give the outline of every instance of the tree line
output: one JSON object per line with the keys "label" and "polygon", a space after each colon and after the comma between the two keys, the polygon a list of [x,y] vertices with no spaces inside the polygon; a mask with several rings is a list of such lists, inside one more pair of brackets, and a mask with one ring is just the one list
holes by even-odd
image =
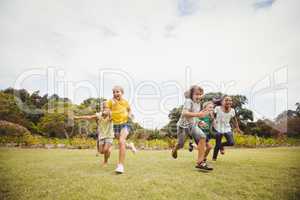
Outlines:
{"label": "tree line", "polygon": [[[12,129],[8,129],[4,122],[13,123],[18,127],[22,126],[27,129],[31,133],[41,135],[47,137],[68,138],[80,135],[94,136],[97,124],[96,121],[86,122],[88,121],[73,121],[73,115],[82,115],[96,113],[100,108],[101,102],[106,100],[103,98],[89,98],[83,101],[78,105],[72,103],[71,99],[59,97],[56,93],[50,96],[48,94],[42,95],[37,91],[30,93],[25,89],[20,89],[8,88],[0,91],[0,135],[7,135],[12,134]],[[255,135],[262,137],[279,137],[283,136],[294,137],[300,137],[300,103],[296,103],[296,109],[284,111],[273,120],[261,119],[253,122],[253,113],[250,109],[246,108],[247,102],[247,98],[242,95],[231,95],[241,130],[246,134]],[[158,139],[168,137],[176,137],[176,124],[180,116],[182,109],[182,105],[171,110],[169,114],[169,123],[160,129],[145,129],[139,123],[130,122],[133,130],[131,134],[138,139]],[[224,94],[218,92],[216,93],[209,93],[205,95],[203,101],[209,101]]]}

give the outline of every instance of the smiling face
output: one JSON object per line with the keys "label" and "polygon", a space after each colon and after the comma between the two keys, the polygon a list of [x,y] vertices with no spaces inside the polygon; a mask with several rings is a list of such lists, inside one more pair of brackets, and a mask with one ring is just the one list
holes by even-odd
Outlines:
{"label": "smiling face", "polygon": [[110,110],[106,103],[103,103],[102,108],[102,116],[105,117],[109,115],[110,111]]}
{"label": "smiling face", "polygon": [[222,106],[226,108],[231,108],[232,106],[232,98],[230,96],[226,96],[222,101]]}
{"label": "smiling face", "polygon": [[123,89],[119,87],[114,87],[113,90],[113,97],[118,100],[120,100],[122,97],[123,93]]}
{"label": "smiling face", "polygon": [[203,94],[203,91],[199,90],[200,89],[195,89],[193,92],[192,96],[192,100],[195,102],[200,102],[202,98]]}
{"label": "smiling face", "polygon": [[210,104],[206,105],[205,109],[210,112],[213,112],[214,111],[214,107],[213,103],[208,103]]}

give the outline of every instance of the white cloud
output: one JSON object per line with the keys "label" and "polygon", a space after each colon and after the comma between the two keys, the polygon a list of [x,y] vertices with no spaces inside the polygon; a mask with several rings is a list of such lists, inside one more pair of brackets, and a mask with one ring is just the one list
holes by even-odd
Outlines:
{"label": "white cloud", "polygon": [[[126,71],[132,78],[137,86],[147,79],[159,84],[162,96],[166,96],[171,88],[163,88],[162,81],[175,80],[183,90],[186,86],[185,67],[190,65],[192,82],[210,81],[215,89],[222,89],[222,82],[235,81],[234,87],[230,88],[229,92],[249,94],[250,88],[259,80],[282,66],[288,66],[289,76],[289,102],[289,107],[299,100],[298,91],[299,67],[300,61],[297,53],[300,49],[299,28],[299,10],[300,2],[296,0],[279,1],[239,1],[235,0],[225,1],[206,0],[198,1],[123,1],[119,0],[107,1],[50,1],[46,2],[36,1],[2,1],[0,5],[0,67],[6,69],[0,74],[2,88],[10,86],[21,72],[27,69],[54,66],[65,71],[65,79],[73,81],[88,80],[97,86],[97,76],[99,67],[120,68]],[[167,114],[160,112],[146,117],[143,112],[137,112],[137,117],[141,122],[145,118],[154,118],[154,126],[158,126],[167,121]],[[111,79],[107,84],[108,89],[105,93],[109,98],[110,86],[117,81]],[[176,106],[181,103],[174,100],[167,103],[169,107]],[[156,107],[157,102],[150,103],[145,101],[145,107]],[[32,89],[39,88],[39,83],[25,85]],[[272,113],[268,112],[271,117]]]}

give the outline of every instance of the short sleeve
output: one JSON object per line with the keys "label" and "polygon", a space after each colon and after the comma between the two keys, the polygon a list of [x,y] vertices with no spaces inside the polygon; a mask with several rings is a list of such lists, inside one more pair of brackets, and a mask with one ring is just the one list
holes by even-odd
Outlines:
{"label": "short sleeve", "polygon": [[100,112],[96,112],[95,114],[98,119],[101,117],[101,113]]}
{"label": "short sleeve", "polygon": [[218,113],[219,111],[219,106],[216,106],[214,109],[214,113]]}
{"label": "short sleeve", "polygon": [[192,110],[192,101],[189,99],[187,99],[184,104],[183,106],[183,110],[190,111]]}
{"label": "short sleeve", "polygon": [[231,109],[232,117],[235,117],[236,114],[234,109],[233,108]]}

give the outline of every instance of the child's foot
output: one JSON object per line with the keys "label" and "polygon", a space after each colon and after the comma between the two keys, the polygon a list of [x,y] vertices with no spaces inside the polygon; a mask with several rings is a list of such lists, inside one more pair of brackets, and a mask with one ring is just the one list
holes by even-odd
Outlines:
{"label": "child's foot", "polygon": [[130,145],[129,146],[132,152],[135,154],[137,151],[136,147],[135,147],[133,142],[132,142],[128,144]]}
{"label": "child's foot", "polygon": [[191,142],[189,142],[189,149],[188,149],[191,153],[193,150],[193,143]]}
{"label": "child's foot", "polygon": [[225,154],[225,150],[224,149],[220,149],[220,152],[223,156]]}
{"label": "child's foot", "polygon": [[194,166],[199,169],[201,169],[209,171],[213,170],[213,167],[209,166],[206,162],[202,161],[202,162],[196,164],[198,165]]}
{"label": "child's foot", "polygon": [[116,173],[120,174],[124,173],[124,166],[122,164],[118,164],[116,169],[115,170]]}
{"label": "child's foot", "polygon": [[176,149],[172,149],[172,153],[171,154],[174,159],[177,159],[177,150]]}
{"label": "child's foot", "polygon": [[102,162],[101,165],[102,167],[106,167],[108,163],[106,162]]}
{"label": "child's foot", "polygon": [[213,158],[212,161],[217,161],[217,159],[215,158]]}

